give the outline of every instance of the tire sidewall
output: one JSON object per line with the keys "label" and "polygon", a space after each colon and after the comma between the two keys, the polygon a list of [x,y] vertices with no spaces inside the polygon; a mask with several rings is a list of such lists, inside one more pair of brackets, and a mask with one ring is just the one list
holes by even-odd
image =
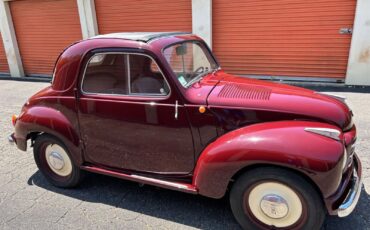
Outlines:
{"label": "tire sidewall", "polygon": [[[50,183],[58,187],[62,187],[67,188],[76,186],[79,182],[81,178],[81,172],[79,168],[75,163],[67,147],[60,140],[53,136],[46,134],[44,134],[37,137],[35,141],[34,148],[34,157],[36,164],[40,171]],[[67,176],[62,176],[55,174],[47,163],[46,159],[45,152],[46,147],[51,144],[56,144],[60,146],[64,149],[70,160],[72,164],[72,173]]]}
{"label": "tire sidewall", "polygon": [[278,168],[273,168],[268,167],[249,171],[248,171],[240,176],[233,185],[230,194],[230,205],[235,218],[244,229],[270,229],[271,227],[264,225],[258,221],[253,219],[254,215],[252,213],[246,214],[246,209],[244,206],[245,193],[249,193],[252,189],[254,187],[262,182],[275,182],[283,184],[292,189],[299,197],[302,203],[302,208],[307,209],[302,212],[307,217],[302,219],[303,223],[298,226],[295,225],[284,228],[278,228],[274,227],[274,229],[320,229],[326,213],[320,196],[314,187],[305,180],[305,179],[291,171]]}

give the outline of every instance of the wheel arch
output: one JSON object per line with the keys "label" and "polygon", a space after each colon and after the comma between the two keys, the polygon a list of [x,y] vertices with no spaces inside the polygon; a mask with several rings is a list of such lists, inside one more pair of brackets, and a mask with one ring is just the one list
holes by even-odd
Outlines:
{"label": "wheel arch", "polygon": [[71,117],[69,120],[68,116],[56,109],[51,107],[37,106],[33,106],[24,110],[17,120],[15,127],[15,137],[18,148],[25,151],[27,147],[27,141],[31,138],[31,145],[39,135],[46,134],[53,136],[59,140],[67,147],[71,154],[75,163],[79,165],[83,163],[82,148],[82,143],[80,138],[77,121],[74,125]]}
{"label": "wheel arch", "polygon": [[75,146],[70,140],[64,138],[64,137],[57,133],[44,132],[36,131],[32,131],[27,134],[28,139],[31,139],[31,146],[32,148],[37,138],[41,136],[47,135],[62,142],[70,153],[73,161],[77,165],[79,166],[84,162],[80,147],[79,146]]}
{"label": "wheel arch", "polygon": [[304,121],[281,121],[275,122],[262,123],[241,128],[228,133],[222,136],[208,146],[202,153],[198,159],[193,178],[193,185],[197,187],[200,194],[206,196],[214,198],[220,198],[224,196],[229,186],[230,182],[246,170],[263,165],[272,165],[275,167],[286,168],[302,175],[318,188],[323,197],[325,198],[333,194],[339,186],[342,174],[342,165],[344,149],[343,143],[329,138],[314,134],[305,131],[305,127],[322,127],[339,129],[336,127],[325,123]]}
{"label": "wheel arch", "polygon": [[[325,208],[325,203],[319,191],[308,181],[300,175],[288,168],[268,165],[259,165],[250,171],[244,171],[240,176],[231,189],[229,194],[230,206],[235,217],[242,226],[247,229],[254,228],[268,229],[272,226],[276,226],[276,229],[312,229],[316,226],[321,226],[327,212]],[[267,195],[274,197],[281,197],[286,203],[286,215],[277,219],[272,216],[277,213],[268,211],[276,210],[273,207],[262,203]],[[259,187],[256,191],[253,189]],[[286,193],[289,189],[291,191]]]}
{"label": "wheel arch", "polygon": [[295,174],[301,177],[306,181],[317,191],[323,202],[324,202],[324,197],[323,197],[319,187],[318,186],[309,176],[301,171],[298,170],[291,167],[288,167],[275,164],[271,163],[258,163],[256,164],[249,165],[247,166],[242,168],[235,173],[231,178],[229,182],[227,187],[227,191],[231,191],[230,190],[234,182],[241,176],[249,171],[251,171],[258,168],[258,169],[263,168],[275,168],[285,170]]}

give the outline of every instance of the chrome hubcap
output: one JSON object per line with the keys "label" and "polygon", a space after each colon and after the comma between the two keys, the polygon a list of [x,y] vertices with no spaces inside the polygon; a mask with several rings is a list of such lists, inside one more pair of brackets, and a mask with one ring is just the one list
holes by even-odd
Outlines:
{"label": "chrome hubcap", "polygon": [[64,166],[65,164],[63,158],[59,153],[55,152],[51,152],[51,155],[50,153],[49,158],[50,166],[57,170],[61,170]]}
{"label": "chrome hubcap", "polygon": [[278,195],[274,194],[268,194],[270,195],[265,195],[262,199],[260,203],[260,207],[264,214],[271,218],[277,219],[285,217],[288,213],[289,209],[287,202],[284,198]]}
{"label": "chrome hubcap", "polygon": [[46,147],[45,151],[45,155],[46,161],[50,169],[56,174],[60,176],[69,176],[72,172],[72,164],[71,160],[69,156],[66,152],[63,147],[62,147],[57,144],[50,144]]}
{"label": "chrome hubcap", "polygon": [[274,182],[269,182],[261,183],[252,188],[249,194],[246,202],[252,215],[258,220],[264,224],[268,226],[274,226],[278,228],[286,228],[293,225],[298,222],[303,212],[303,206],[301,201],[299,197],[295,191],[288,186],[278,182]]}

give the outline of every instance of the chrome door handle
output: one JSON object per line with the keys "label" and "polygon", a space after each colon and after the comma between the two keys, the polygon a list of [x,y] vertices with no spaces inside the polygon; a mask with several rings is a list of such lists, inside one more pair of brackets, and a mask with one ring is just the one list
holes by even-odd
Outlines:
{"label": "chrome door handle", "polygon": [[175,108],[175,118],[177,121],[178,117],[178,102],[176,99]]}

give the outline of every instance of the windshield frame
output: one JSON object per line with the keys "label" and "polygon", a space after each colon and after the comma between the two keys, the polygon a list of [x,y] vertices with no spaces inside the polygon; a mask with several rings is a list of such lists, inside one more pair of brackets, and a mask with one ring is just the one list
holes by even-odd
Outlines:
{"label": "windshield frame", "polygon": [[193,84],[188,84],[185,86],[181,84],[178,80],[179,79],[173,79],[177,82],[175,83],[181,85],[183,89],[184,88],[186,89],[188,88],[196,82],[200,80],[206,75],[210,73],[214,72],[220,69],[221,68],[218,61],[214,55],[210,48],[203,40],[193,39],[187,39],[189,40],[177,41],[179,42],[174,42],[165,46],[161,49],[161,54],[172,73],[173,76],[177,76],[174,70],[166,58],[164,53],[167,48],[180,44],[187,43],[197,43],[200,47],[205,49],[204,52],[208,52],[210,60],[214,62],[216,66],[215,68],[203,73],[201,73],[194,78],[194,79],[198,79],[196,80],[191,80]]}

